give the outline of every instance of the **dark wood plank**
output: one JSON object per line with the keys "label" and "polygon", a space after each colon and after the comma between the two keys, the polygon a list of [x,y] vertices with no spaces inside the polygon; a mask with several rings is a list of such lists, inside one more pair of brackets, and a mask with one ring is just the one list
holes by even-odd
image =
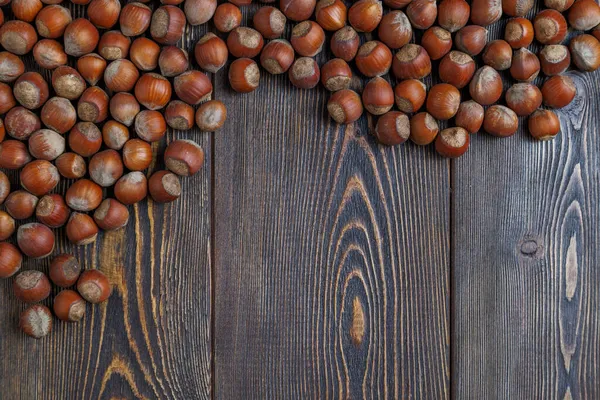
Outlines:
{"label": "dark wood plank", "polygon": [[[77,248],[67,243],[63,229],[57,230],[58,244],[57,252],[74,252],[85,268],[98,268],[107,274],[114,285],[114,293],[106,304],[88,308],[85,320],[74,325],[55,321],[55,330],[48,338],[38,341],[25,337],[17,328],[18,315],[25,306],[17,301],[12,294],[12,280],[0,281],[0,378],[1,398],[21,399],[110,398],[175,398],[200,399],[210,397],[210,371],[211,349],[210,335],[211,299],[210,242],[211,191],[211,136],[194,130],[190,132],[169,132],[167,139],[155,148],[157,160],[149,172],[163,168],[162,153],[167,142],[179,137],[195,140],[205,149],[206,165],[196,176],[182,180],[183,196],[176,202],[166,206],[144,201],[130,208],[131,218],[126,229],[101,235],[95,244]],[[182,45],[190,51],[205,27],[189,29]],[[49,261],[26,260],[23,269],[38,269],[47,271]],[[83,15],[84,7],[74,7],[74,15]],[[68,185],[63,182],[57,192],[64,193]],[[18,181],[13,173],[13,184]],[[51,307],[51,298],[45,304]]]}
{"label": "dark wood plank", "polygon": [[598,315],[600,271],[597,267],[600,214],[598,206],[599,191],[598,180],[600,143],[598,139],[599,75],[570,72],[578,87],[578,96],[572,104],[559,112],[563,132],[554,141],[542,143],[533,141],[523,128],[512,138],[502,140],[484,136],[474,138],[468,155],[454,163],[454,200],[453,226],[454,260],[452,292],[455,298],[453,310],[453,394],[460,399],[504,398],[585,399],[600,398],[600,372],[599,367],[600,319]]}
{"label": "dark wood plank", "polygon": [[328,96],[322,88],[304,92],[292,87],[286,76],[272,77],[263,72],[260,88],[250,95],[233,94],[225,79],[217,79],[217,97],[227,103],[230,120],[224,129],[215,135],[214,193],[215,197],[215,397],[221,399],[246,398],[446,398],[449,394],[448,321],[449,221],[449,162],[433,155],[433,149],[409,145],[389,149],[377,145],[368,132],[368,120],[364,116],[358,124],[345,127],[333,125],[324,106]]}

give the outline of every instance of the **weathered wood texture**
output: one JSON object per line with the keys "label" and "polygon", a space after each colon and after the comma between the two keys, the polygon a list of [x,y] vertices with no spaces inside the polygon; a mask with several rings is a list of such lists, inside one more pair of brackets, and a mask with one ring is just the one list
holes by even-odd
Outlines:
{"label": "weathered wood texture", "polygon": [[552,142],[534,142],[523,129],[510,139],[476,138],[467,156],[454,162],[453,241],[453,328],[451,337],[453,346],[453,395],[462,399],[524,398],[533,399],[592,399],[600,397],[600,348],[600,318],[598,314],[600,273],[598,266],[600,229],[599,191],[600,143],[598,139],[599,75],[571,72],[571,76],[577,84],[578,96],[571,105],[559,111],[562,129],[561,135]]}
{"label": "weathered wood texture", "polygon": [[[55,320],[54,332],[45,340],[36,341],[25,337],[17,328],[19,313],[26,307],[12,295],[12,280],[0,280],[0,399],[86,399],[91,398],[200,399],[210,397],[210,330],[211,284],[210,259],[211,173],[211,135],[195,131],[188,132],[169,132],[165,141],[155,147],[158,162],[147,172],[165,168],[161,155],[167,143],[176,138],[195,139],[206,151],[206,165],[196,176],[182,180],[182,197],[174,204],[162,206],[149,201],[130,208],[131,218],[126,229],[100,235],[95,244],[79,248],[68,243],[62,229],[56,230],[58,241],[56,252],[73,252],[85,268],[96,268],[106,273],[114,286],[114,293],[106,304],[88,307],[85,320],[74,325]],[[190,51],[204,28],[189,28],[182,45]],[[27,260],[22,269],[38,269],[48,272],[49,259],[41,261]],[[74,17],[85,15],[83,7],[71,6]],[[28,69],[35,69],[32,57],[27,56]],[[57,192],[64,193],[68,185],[62,182]],[[15,188],[19,176],[14,173],[10,175]],[[51,307],[51,298],[43,303]],[[59,292],[55,287],[52,297]]]}
{"label": "weathered wood texture", "polygon": [[448,322],[449,230],[449,162],[434,155],[432,149],[410,146],[387,148],[375,144],[364,117],[359,124],[343,127],[333,125],[325,106],[328,95],[321,87],[307,92],[292,87],[286,75],[275,77],[263,74],[259,90],[246,96],[233,93],[225,81],[217,80],[217,97],[226,103],[235,123],[215,135],[214,155],[215,271],[215,397],[221,399],[248,398],[445,398],[449,396]]}

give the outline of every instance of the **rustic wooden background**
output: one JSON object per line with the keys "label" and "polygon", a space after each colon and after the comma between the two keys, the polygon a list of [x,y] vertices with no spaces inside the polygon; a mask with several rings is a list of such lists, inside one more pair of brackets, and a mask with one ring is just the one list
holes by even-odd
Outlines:
{"label": "rustic wooden background", "polygon": [[[258,91],[240,96],[229,89],[225,69],[213,77],[215,98],[226,102],[230,119],[218,133],[170,132],[167,139],[192,138],[206,149],[206,165],[195,177],[183,180],[183,196],[178,202],[164,206],[144,202],[134,207],[128,228],[102,236],[94,245],[75,249],[61,236],[59,251],[74,251],[86,268],[98,268],[108,274],[116,289],[107,304],[89,309],[85,321],[77,324],[56,323],[54,334],[39,342],[22,336],[15,325],[23,306],[11,295],[11,281],[0,282],[0,399],[150,399],[325,398],[596,399],[600,397],[600,264],[600,211],[599,74],[569,73],[580,91],[572,105],[560,111],[562,134],[552,142],[533,142],[524,130],[505,140],[481,134],[472,137],[471,148],[464,157],[451,161],[437,156],[432,148],[407,144],[393,148],[377,145],[370,133],[375,121],[366,117],[350,127],[333,125],[326,112],[327,93],[321,88],[307,92],[293,88],[285,76],[263,76]],[[189,28],[182,45],[191,51],[197,39],[212,26]],[[27,261],[23,267],[47,269],[48,261]],[[491,38],[502,35],[502,21],[491,31]],[[84,7],[70,5],[75,17],[84,15]],[[243,8],[247,21],[258,6]],[[163,144],[155,148],[160,169]],[[363,83],[358,77],[352,85],[359,89]]]}

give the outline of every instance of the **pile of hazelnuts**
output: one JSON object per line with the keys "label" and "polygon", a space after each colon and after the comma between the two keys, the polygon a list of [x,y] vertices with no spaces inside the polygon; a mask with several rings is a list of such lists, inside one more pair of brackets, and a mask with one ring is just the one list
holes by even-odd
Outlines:
{"label": "pile of hazelnuts", "polygon": [[[15,297],[31,305],[21,315],[21,328],[26,334],[38,338],[47,334],[53,326],[50,309],[38,303],[50,296],[51,282],[64,289],[53,300],[54,314],[61,320],[75,322],[84,316],[86,301],[95,304],[106,300],[112,291],[109,281],[99,270],[82,271],[73,256],[60,255],[51,262],[49,277],[37,270],[20,271],[24,257],[43,259],[53,254],[55,247],[55,230],[64,226],[68,240],[75,245],[86,245],[95,241],[100,231],[122,229],[129,221],[129,206],[150,197],[157,203],[173,202],[181,195],[180,178],[197,174],[204,162],[204,150],[192,140],[171,140],[164,152],[164,170],[147,173],[155,155],[151,144],[163,140],[169,127],[176,130],[188,130],[196,126],[203,131],[215,131],[225,123],[226,109],[222,102],[210,99],[213,87],[210,78],[199,70],[191,69],[187,52],[176,46],[186,28],[186,14],[172,1],[153,10],[145,4],[134,2],[121,7],[120,0],[72,1],[77,4],[87,4],[87,18],[72,19],[70,11],[56,0],[0,0],[0,6],[9,6],[14,19],[4,21],[4,10],[0,9],[0,167],[18,174],[19,187],[11,186],[8,173],[0,172],[0,278],[12,278]],[[52,78],[47,81],[40,72],[26,70],[22,57],[31,53],[41,71]],[[196,0],[186,0],[187,20],[193,24],[207,22],[197,20]],[[66,181],[64,194],[58,191],[60,180]],[[202,58],[207,51],[200,49],[195,53]],[[68,289],[76,284],[77,291]],[[36,222],[26,221],[35,216]]]}

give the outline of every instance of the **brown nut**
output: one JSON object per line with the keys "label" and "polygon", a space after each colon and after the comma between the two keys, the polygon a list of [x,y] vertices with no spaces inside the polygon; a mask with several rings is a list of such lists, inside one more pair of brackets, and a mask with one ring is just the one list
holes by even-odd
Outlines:
{"label": "brown nut", "polygon": [[108,279],[101,271],[95,270],[86,270],[81,275],[77,283],[77,289],[79,293],[84,299],[90,303],[95,304],[101,303],[107,300],[110,296],[112,292],[112,288]]}
{"label": "brown nut", "polygon": [[[159,56],[158,63],[162,75],[166,77],[174,77],[188,70],[189,64],[188,54],[186,51],[175,46],[167,46],[162,49]],[[226,46],[222,40],[218,38],[221,42],[223,47],[225,48],[225,52],[227,51]],[[226,55],[224,60],[223,65],[227,58]],[[203,39],[201,38],[198,44]]]}
{"label": "brown nut", "polygon": [[551,110],[542,110],[540,109],[531,114],[528,120],[528,128],[531,135],[538,140],[549,140],[554,138],[560,131],[560,122],[555,112]]}
{"label": "brown nut", "polygon": [[28,271],[24,271],[18,274],[15,278],[13,285],[14,295],[20,300],[26,303],[36,303],[45,299],[50,295],[51,287],[49,280],[44,273],[34,270],[30,270]]}
{"label": "brown nut", "polygon": [[98,228],[93,219],[89,215],[76,212],[73,212],[68,221],[66,227],[66,233],[70,242],[76,245],[81,246],[92,243],[96,240],[98,232]]}
{"label": "brown nut", "polygon": [[153,71],[158,65],[158,61],[161,50],[159,45],[152,40],[144,37],[136,38],[131,45],[129,51],[129,55],[130,59],[137,68],[143,71]]}
{"label": "brown nut", "polygon": [[22,264],[22,256],[20,252],[17,247],[9,243],[5,242],[0,242],[0,278],[5,279],[11,277],[17,273],[20,269]]}
{"label": "brown nut", "polygon": [[49,129],[42,129],[36,132],[29,138],[29,151],[32,156],[38,159],[52,161],[65,152],[65,140],[63,136]]}
{"label": "brown nut", "polygon": [[[270,39],[274,39],[279,37],[283,34],[287,20],[284,14],[275,7],[265,6],[257,10],[253,17],[253,23],[256,30],[265,38]],[[238,27],[241,22],[241,11],[236,6],[236,10],[231,9],[230,16],[223,25],[223,29],[216,28],[224,32],[229,32]],[[322,16],[325,14],[322,10],[320,19],[324,22],[328,22],[328,26],[333,26],[335,17],[339,17],[339,14],[333,14],[331,18],[326,18]],[[345,20],[345,5],[339,1],[343,7],[343,15]],[[317,10],[317,22],[319,22],[319,10]],[[334,2],[333,4],[339,7],[339,4]],[[215,24],[217,24],[216,17]]]}
{"label": "brown nut", "polygon": [[6,133],[13,138],[20,140],[28,140],[33,133],[41,128],[41,121],[37,115],[23,107],[18,106],[11,109],[5,116],[4,123]]}
{"label": "brown nut", "polygon": [[150,32],[153,39],[160,44],[173,45],[179,41],[183,35],[186,24],[186,18],[184,12],[176,6],[167,5],[160,7],[153,12],[150,28]]}
{"label": "brown nut", "polygon": [[321,82],[326,89],[330,91],[335,91],[349,88],[352,78],[352,71],[348,64],[343,60],[339,58],[335,58],[324,64],[321,69]]}
{"label": "brown nut", "polygon": [[435,140],[435,147],[437,152],[444,157],[455,158],[462,156],[468,150],[470,139],[469,133],[465,129],[458,127],[443,129],[437,136]]}
{"label": "brown nut", "polygon": [[60,180],[60,175],[56,167],[48,161],[44,160],[34,160],[24,166],[20,173],[20,183],[23,188],[36,196],[40,196],[50,192],[52,190],[57,186]]}
{"label": "brown nut", "polygon": [[421,44],[427,52],[432,60],[436,60],[440,59],[450,52],[453,44],[451,33],[439,27],[435,26],[425,31],[421,40]]}
{"label": "brown nut", "polygon": [[166,135],[167,127],[165,119],[161,113],[157,111],[145,110],[139,113],[136,117],[134,126],[137,134],[140,138],[148,142],[155,142],[161,139]]}
{"label": "brown nut", "polygon": [[38,203],[38,198],[32,194],[22,190],[18,190],[9,194],[5,202],[5,206],[6,210],[14,219],[19,220],[26,219],[32,216]]}
{"label": "brown nut", "polygon": [[[77,113],[71,102],[68,99],[60,97],[53,97],[45,103],[41,111],[41,121],[46,127],[55,131],[61,134],[68,132],[75,124],[77,119]],[[33,157],[40,158],[36,156]]]}
{"label": "brown nut", "polygon": [[515,80],[525,82],[531,82],[538,76],[540,69],[540,62],[537,56],[533,53],[525,48],[522,48],[514,52],[512,63],[510,70],[511,75]]}
{"label": "brown nut", "polygon": [[354,2],[348,11],[348,20],[351,26],[358,32],[371,32],[376,29],[383,17],[383,10],[381,1],[375,0],[359,0]]}
{"label": "brown nut", "polygon": [[[202,69],[214,73],[218,71],[224,66],[227,61],[229,53],[227,46],[224,41],[217,36],[211,33],[208,33],[201,38],[200,38],[195,47],[194,54],[197,62]],[[184,71],[177,71],[177,75]],[[184,63],[182,58],[180,64]],[[166,73],[170,71],[162,71]]]}
{"label": "brown nut", "polygon": [[433,25],[437,17],[437,6],[435,0],[412,0],[406,9],[406,13],[413,27],[419,29],[427,29]]}
{"label": "brown nut", "polygon": [[62,44],[55,40],[47,39],[43,39],[36,43],[33,49],[33,54],[35,62],[43,68],[52,70],[67,63],[68,56],[64,51]]}
{"label": "brown nut", "polygon": [[484,66],[477,70],[470,83],[469,88],[469,92],[473,100],[482,105],[490,105],[496,102],[501,97],[503,88],[502,80],[498,72],[490,66]]}
{"label": "brown nut", "polygon": [[45,225],[52,228],[58,228],[64,225],[67,221],[70,214],[70,211],[61,195],[57,194],[49,194],[41,198],[38,203],[36,209],[36,218]]}
{"label": "brown nut", "polygon": [[[130,39],[119,31],[114,30],[105,32],[101,37],[98,46],[98,52],[104,59],[112,61],[124,58],[128,56],[131,43]],[[92,0],[96,2],[100,0]]]}
{"label": "brown nut", "polygon": [[210,79],[202,72],[195,70],[191,70],[186,72],[185,72],[175,78],[173,86],[179,99],[191,105],[196,105],[206,100],[211,96],[213,88]]}
{"label": "brown nut", "polygon": [[22,142],[15,140],[6,140],[0,144],[0,168],[11,169],[19,169],[31,161],[31,157],[28,152],[26,145]]}
{"label": "brown nut", "polygon": [[[570,42],[569,47],[573,61],[579,70],[589,72],[594,71],[600,67],[600,41],[591,35],[585,34],[574,37]],[[585,0],[578,0],[583,1]]]}
{"label": "brown nut", "polygon": [[68,179],[78,179],[84,176],[86,172],[86,164],[84,159],[79,155],[75,153],[64,153],[56,159],[55,163],[57,168],[62,176]]}
{"label": "brown nut", "polygon": [[216,100],[212,100],[202,104],[197,110],[195,118],[196,123],[200,130],[212,132],[221,128],[225,122],[227,115],[227,110],[225,106],[221,101]]}
{"label": "brown nut", "polygon": [[111,62],[106,68],[104,72],[104,81],[108,89],[114,92],[127,92],[133,89],[139,77],[139,72],[135,65],[130,61],[126,59],[120,59]]}
{"label": "brown nut", "polygon": [[49,97],[49,88],[44,78],[38,72],[26,72],[19,77],[15,82],[13,88],[13,94],[16,100],[24,107],[31,110],[39,108],[46,102]]}
{"label": "brown nut", "polygon": [[[315,14],[315,18],[318,24],[324,29],[330,31],[335,31],[345,26],[347,18],[347,6],[340,0],[321,0],[316,4]],[[256,13],[255,18],[256,20]]]}
{"label": "brown nut", "polygon": [[563,75],[557,75],[547,80],[542,86],[541,90],[544,104],[549,107],[556,108],[561,108],[567,106],[575,97],[577,93],[577,87],[570,77]]}
{"label": "brown nut", "polygon": [[600,24],[600,6],[593,0],[578,0],[569,8],[568,15],[568,20],[571,27],[576,30],[585,31],[590,30],[599,24]]}
{"label": "brown nut", "polygon": [[149,167],[152,161],[152,150],[150,144],[140,139],[132,139],[127,141],[123,147],[123,162],[128,169],[134,171],[142,171]]}
{"label": "brown nut", "polygon": [[566,37],[568,28],[566,20],[560,12],[550,9],[548,10],[544,10],[537,14],[534,21],[534,25],[535,37],[540,43],[549,45],[561,43]]}
{"label": "brown nut", "polygon": [[73,183],[67,190],[65,198],[66,202],[72,210],[85,212],[94,210],[100,205],[103,196],[102,187],[88,179],[80,179]]}
{"label": "brown nut", "polygon": [[24,55],[30,52],[37,41],[38,37],[34,27],[30,24],[26,22],[15,20],[7,21],[0,27],[0,44],[5,50],[17,55]]}
{"label": "brown nut", "polygon": [[120,150],[129,138],[129,132],[128,128],[124,125],[120,123],[113,120],[110,120],[105,123],[102,129],[102,135],[104,144],[109,148],[115,150]]}
{"label": "brown nut", "polygon": [[23,333],[33,338],[38,339],[45,337],[52,331],[53,324],[51,311],[46,306],[39,304],[34,304],[22,312],[19,319],[19,327]]}
{"label": "brown nut", "polygon": [[290,43],[283,39],[275,39],[266,44],[261,53],[260,62],[263,68],[272,74],[281,74],[288,71],[294,61],[295,52]]}
{"label": "brown nut", "polygon": [[395,76],[399,79],[421,79],[427,76],[431,73],[431,61],[429,56],[424,48],[415,44],[407,44],[399,50],[393,58],[392,68]]}
{"label": "brown nut", "polygon": [[88,20],[84,18],[80,18],[72,21],[66,28],[64,34],[64,42],[65,52],[69,55],[79,57],[94,51],[99,41],[99,33],[96,27]]}
{"label": "brown nut", "polygon": [[456,33],[454,41],[457,49],[472,56],[475,56],[482,52],[486,45],[488,32],[485,28],[475,25],[469,25],[462,28]]}
{"label": "brown nut", "polygon": [[548,45],[541,50],[539,54],[541,69],[545,75],[550,76],[558,75],[565,72],[571,64],[571,57],[569,49],[565,46],[561,45]]}
{"label": "brown nut", "polygon": [[386,74],[389,70],[392,64],[392,54],[388,47],[379,41],[369,41],[362,45],[359,49],[355,58],[356,66],[363,75],[370,77],[380,76]]}
{"label": "brown nut", "polygon": [[485,131],[493,136],[506,137],[514,135],[518,128],[518,118],[515,112],[507,107],[499,105],[493,105],[487,109],[485,113],[483,126]]}
{"label": "brown nut", "polygon": [[100,123],[106,119],[108,115],[108,105],[109,99],[107,94],[101,88],[94,86],[86,89],[81,96],[78,102],[77,109],[78,118],[86,122]]}
{"label": "brown nut", "polygon": [[37,14],[35,22],[37,30],[40,36],[52,39],[58,39],[63,35],[66,28],[72,21],[71,13],[69,9],[58,5],[50,5],[41,9],[39,13]]}
{"label": "brown nut", "polygon": [[168,145],[164,153],[165,165],[171,171],[180,176],[192,176],[201,168],[204,162],[204,152],[198,144],[189,140],[175,140]]}
{"label": "brown nut", "polygon": [[2,241],[6,240],[11,237],[14,232],[16,228],[15,221],[8,213],[4,211],[0,211],[0,240]]}
{"label": "brown nut", "polygon": [[67,322],[79,322],[85,316],[86,305],[84,299],[74,291],[70,290],[62,290],[55,298],[53,307],[55,315],[61,320]]}
{"label": "brown nut", "polygon": [[240,93],[248,93],[254,91],[259,86],[260,78],[260,71],[256,62],[248,58],[241,58],[232,62],[229,68],[228,77],[229,82],[233,90]]}
{"label": "brown nut", "polygon": [[66,98],[70,100],[75,100],[80,97],[86,88],[86,84],[79,72],[73,68],[66,66],[60,66],[53,71],[52,78],[52,85],[57,95],[57,96]]}
{"label": "brown nut", "polygon": [[186,130],[193,128],[195,120],[195,112],[192,106],[178,100],[173,100],[167,106],[164,115],[167,125],[173,129]]}
{"label": "brown nut", "polygon": [[457,51],[452,51],[442,58],[438,70],[440,79],[444,82],[452,85],[458,88],[463,88],[472,81],[476,66],[474,60],[468,54]]}
{"label": "brown nut", "polygon": [[327,104],[328,112],[332,119],[339,124],[349,124],[359,119],[363,112],[362,102],[360,96],[352,90],[348,89],[343,89],[332,94]]}
{"label": "brown nut", "polygon": [[127,225],[129,217],[129,212],[126,206],[114,199],[105,199],[98,208],[94,211],[94,220],[101,229],[109,231],[119,229]]}
{"label": "brown nut", "polygon": [[298,88],[303,89],[312,89],[317,85],[320,79],[320,70],[318,65],[314,59],[307,57],[301,57],[294,62],[288,72],[288,76],[292,84]]}
{"label": "brown nut", "polygon": [[90,21],[99,29],[110,29],[118,22],[121,10],[121,4],[119,0],[91,0],[87,8],[87,14]]}
{"label": "brown nut", "polygon": [[402,11],[396,10],[384,15],[378,28],[378,35],[380,40],[387,46],[392,49],[398,49],[402,47],[410,41],[412,37],[412,27],[408,18]]}
{"label": "brown nut", "polygon": [[177,176],[169,171],[163,171],[156,171],[150,178],[148,182],[148,186],[149,192],[154,201],[160,203],[165,203],[175,201],[181,194],[181,186]]}
{"label": "brown nut", "polygon": [[426,104],[427,111],[435,118],[439,120],[446,120],[452,118],[456,113],[460,105],[460,98],[461,100],[460,92],[454,86],[444,83],[433,85],[428,94]]}
{"label": "brown nut", "polygon": [[135,118],[140,111],[140,106],[136,98],[132,94],[121,92],[122,93],[117,93],[110,99],[110,114],[115,120],[127,126],[131,126],[134,122]]}
{"label": "brown nut", "polygon": [[388,112],[394,106],[394,92],[390,84],[384,79],[380,77],[375,77],[368,82],[363,89],[362,98],[364,108],[370,113],[374,115],[382,115]]}
{"label": "brown nut", "polygon": [[188,21],[190,25],[194,26],[204,24],[212,19],[213,16],[217,7],[217,0],[186,0],[184,3],[184,11]]}
{"label": "brown nut", "polygon": [[17,56],[7,51],[2,51],[4,52],[0,52],[0,82],[8,83],[12,82],[18,78],[22,73],[23,75],[25,69],[23,61]]}
{"label": "brown nut", "polygon": [[502,16],[503,11],[502,6],[502,1],[498,0],[473,0],[471,3],[471,20],[473,24],[479,25],[484,27],[492,24],[498,21]]}
{"label": "brown nut", "polygon": [[134,204],[146,198],[148,189],[147,179],[143,173],[138,171],[133,171],[123,176],[115,185],[114,190],[115,197],[122,203],[126,205]]}
{"label": "brown nut", "polygon": [[[77,64],[77,69],[82,77],[92,86],[96,85],[99,80],[103,77],[105,69],[107,64],[105,60],[99,55],[94,53],[90,53],[83,56],[78,59]],[[85,88],[85,83],[80,91],[78,96],[82,93]]]}
{"label": "brown nut", "polygon": [[54,257],[50,265],[49,274],[50,280],[56,285],[63,288],[71,287],[76,283],[81,273],[81,267],[75,257],[69,254],[60,254]]}
{"label": "brown nut", "polygon": [[126,4],[122,9],[119,18],[120,28],[123,34],[127,36],[138,36],[144,33],[150,25],[152,14],[152,10],[147,6],[139,2],[134,2]]}
{"label": "brown nut", "polygon": [[335,32],[331,39],[330,46],[332,52],[335,56],[344,60],[347,62],[351,61],[356,56],[360,43],[360,39],[356,31],[351,26],[346,26]]}
{"label": "brown nut", "polygon": [[375,129],[375,136],[380,143],[391,146],[403,143],[410,137],[410,122],[407,115],[398,111],[389,111],[381,116],[378,120]]}
{"label": "brown nut", "polygon": [[443,28],[452,33],[456,32],[467,24],[470,16],[470,5],[464,0],[442,0],[438,6],[438,24]]}
{"label": "brown nut", "polygon": [[[44,258],[48,256],[54,251],[55,241],[54,233],[47,227],[39,223],[29,223],[19,226],[17,233],[17,242],[20,249],[26,256],[33,258]],[[36,300],[31,300],[31,302],[37,302],[48,296],[46,294],[43,298]],[[17,297],[24,301],[26,300],[17,295]],[[48,294],[50,288],[48,282]]]}
{"label": "brown nut", "polygon": [[498,71],[505,70],[509,69],[512,63],[512,48],[506,41],[502,40],[494,40],[487,45],[483,53],[482,57],[485,64],[493,68]]}
{"label": "brown nut", "polygon": [[422,107],[425,102],[427,93],[426,91],[426,87],[420,80],[410,79],[409,80],[401,81],[394,89],[395,102],[399,110],[405,113],[413,113],[418,111]]}
{"label": "brown nut", "polygon": [[518,49],[523,47],[527,47],[533,42],[534,36],[534,29],[532,23],[527,18],[517,17],[509,20],[506,26],[504,39],[510,44],[513,49]]}
{"label": "brown nut", "polygon": [[91,179],[100,186],[105,187],[111,187],[123,174],[123,165],[121,155],[115,150],[110,149],[99,152],[92,157],[89,164],[89,171]]}
{"label": "brown nut", "polygon": [[529,83],[518,83],[509,88],[505,95],[507,106],[515,112],[519,116],[524,116],[529,115],[541,106],[542,102],[542,94],[538,87]]}
{"label": "brown nut", "polygon": [[461,104],[455,117],[455,124],[459,127],[463,128],[471,134],[477,133],[480,129],[483,123],[484,115],[484,110],[482,106],[478,103],[472,100],[461,103]]}
{"label": "brown nut", "polygon": [[84,157],[89,157],[98,152],[102,144],[102,134],[98,127],[92,123],[88,122],[78,122],[71,130],[68,137],[69,146],[72,151]]}
{"label": "brown nut", "polygon": [[241,58],[252,58],[258,56],[263,47],[264,43],[262,35],[257,31],[251,28],[245,27],[238,27],[230,32],[227,39],[227,46],[230,52],[234,57]]}
{"label": "brown nut", "polygon": [[313,21],[304,21],[293,27],[290,42],[295,51],[302,56],[313,57],[321,52],[325,39],[325,34],[320,25]]}
{"label": "brown nut", "polygon": [[164,108],[171,99],[172,89],[171,84],[166,78],[161,75],[153,73],[146,73],[138,80],[135,86],[135,96],[139,103],[150,110],[158,110]]}
{"label": "brown nut", "polygon": [[[217,8],[213,17],[213,22],[217,30],[221,32],[229,32],[234,29],[240,26],[242,18],[242,14],[240,10],[236,5],[229,3],[221,3]],[[254,20],[254,24],[257,30],[261,31],[257,26],[256,19],[256,15],[262,8],[255,14]],[[262,31],[263,37],[268,37]]]}

